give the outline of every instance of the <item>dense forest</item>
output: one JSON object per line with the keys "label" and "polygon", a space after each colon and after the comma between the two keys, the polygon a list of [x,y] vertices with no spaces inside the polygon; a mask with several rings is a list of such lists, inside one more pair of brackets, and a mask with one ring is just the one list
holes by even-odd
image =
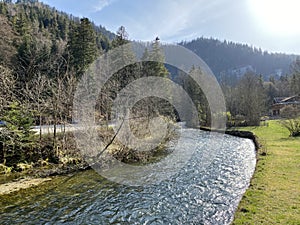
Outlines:
{"label": "dense forest", "polygon": [[[27,1],[0,1],[0,83],[1,87],[0,94],[0,120],[5,122],[5,126],[1,130],[0,161],[5,165],[12,166],[19,162],[36,162],[40,159],[47,159],[54,162],[58,162],[59,150],[70,148],[70,146],[66,146],[67,140],[65,133],[58,139],[56,129],[57,124],[64,124],[71,121],[72,96],[78,79],[89,65],[98,55],[108,50],[110,46],[110,40],[114,35],[102,27],[95,25],[86,18],[79,19],[33,0]],[[40,130],[40,134],[36,135],[31,130],[32,125],[52,124],[54,128],[53,137],[45,137]]]}
{"label": "dense forest", "polygon": [[[91,37],[96,39],[97,51],[108,50],[109,39],[113,38],[114,34],[108,31],[104,28],[96,25],[89,21],[81,21],[80,18],[58,11],[54,8],[51,8],[37,1],[30,0],[30,1],[22,0],[24,1],[17,1],[15,4],[10,1],[6,1],[0,2],[0,17],[1,21],[0,34],[1,32],[0,45],[1,49],[0,58],[2,62],[11,67],[16,64],[16,60],[26,56],[32,65],[35,60],[43,60],[41,59],[33,59],[33,56],[41,54],[40,50],[44,52],[44,57],[46,57],[57,50],[65,49],[66,45],[70,47],[65,50],[73,51],[74,50],[71,45],[75,45],[75,32],[81,32],[80,29],[84,32],[88,32],[85,27],[90,26],[94,33]],[[79,24],[81,24],[81,28],[78,28]],[[84,44],[81,49],[84,49]]]}
{"label": "dense forest", "polygon": [[[101,26],[97,26],[87,18],[78,18],[56,10],[35,0],[19,0],[14,2],[8,0],[0,2],[0,122],[0,164],[10,167],[17,168],[18,163],[36,163],[44,159],[56,163],[62,162],[74,152],[74,140],[71,134],[65,131],[58,133],[55,127],[72,123],[72,111],[74,95],[78,82],[86,70],[96,58],[111,49],[117,48],[130,42],[125,27],[121,26],[115,35]],[[217,40],[200,38],[194,41],[181,44],[199,54],[221,79],[219,79],[226,99],[228,125],[258,125],[262,116],[268,115],[274,97],[297,95],[300,93],[300,60],[292,56],[281,54],[270,54],[245,45],[223,42]],[[144,61],[126,66],[111,77],[106,83],[99,95],[95,107],[96,111],[95,120],[99,125],[106,125],[106,131],[101,130],[100,137],[110,142],[112,135],[108,128],[108,124],[112,118],[112,105],[120,90],[133,81],[144,76],[155,76],[169,78],[181,85],[191,98],[196,106],[199,114],[199,121],[202,126],[210,126],[210,112],[205,94],[187,74],[180,73],[172,74],[174,70],[166,65],[155,60],[164,58],[158,37],[146,47],[142,58]],[[157,97],[152,97],[141,100],[134,105],[132,116],[138,120],[138,127],[132,127],[136,135],[140,137],[148,137],[151,133],[149,129],[149,120],[159,116],[174,122],[179,119],[176,111],[172,105],[165,100]],[[246,72],[233,82],[230,76],[221,77],[222,72],[228,71],[241,65],[251,65],[255,70]],[[135,61],[133,52],[130,48],[122,47],[121,55],[115,59],[115,63],[121,63],[123,59]],[[30,128],[35,125],[53,125],[53,133],[46,135],[41,131],[35,135]],[[119,144],[119,150],[126,151],[126,158],[139,158],[129,153],[125,145]],[[272,73],[277,69],[282,69],[284,75],[277,77]],[[201,77],[201,68],[192,68],[190,73],[197,73]],[[117,158],[121,151],[116,151]]]}
{"label": "dense forest", "polygon": [[226,73],[230,75],[231,72],[240,68],[246,67],[248,66],[254,72],[262,75],[265,80],[268,80],[270,76],[275,75],[278,79],[280,75],[285,75],[290,73],[290,66],[292,62],[296,59],[296,55],[289,55],[281,53],[268,53],[267,51],[263,51],[259,48],[254,47],[244,44],[234,43],[226,40],[222,42],[219,40],[211,38],[206,38],[202,37],[191,41],[178,43],[181,45],[189,49],[194,52],[204,60],[208,65],[214,73],[216,77],[220,80]]}
{"label": "dense forest", "polygon": [[[111,33],[100,26],[96,26],[87,18],[80,19],[56,10],[37,1],[0,1],[0,8],[0,86],[0,122],[5,124],[0,130],[0,163],[15,167],[20,162],[35,163],[41,159],[57,163],[61,161],[64,156],[70,156],[71,152],[69,148],[74,148],[74,141],[68,132],[64,129],[62,133],[57,133],[57,127],[72,123],[72,110],[74,94],[78,83],[86,70],[96,58],[111,49],[129,43],[127,31],[121,26],[116,35]],[[119,71],[107,82],[99,96],[96,106],[97,111],[95,116],[97,123],[107,125],[111,117],[111,110],[112,102],[116,97],[118,92],[133,80],[146,74],[165,77],[169,74],[163,63],[150,62],[146,64],[135,64],[127,66]],[[173,113],[166,113],[166,109],[173,108],[159,98],[141,100],[134,109],[137,118],[163,116],[174,117]],[[160,50],[159,40],[151,42],[151,49],[144,53],[143,59],[153,60],[163,56]],[[38,136],[30,128],[35,125],[53,125],[53,133],[47,136],[40,131]],[[121,60],[125,57],[134,60],[134,55],[129,48],[123,48],[122,57],[116,58],[115,63]],[[100,136],[105,139],[109,139],[110,133],[103,135],[104,131]],[[143,136],[150,132],[145,128]]]}

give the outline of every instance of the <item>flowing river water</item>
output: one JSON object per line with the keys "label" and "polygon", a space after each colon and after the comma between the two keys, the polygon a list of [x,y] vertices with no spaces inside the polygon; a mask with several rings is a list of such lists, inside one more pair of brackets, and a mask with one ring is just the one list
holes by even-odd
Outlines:
{"label": "flowing river water", "polygon": [[[90,224],[231,224],[235,211],[241,198],[248,186],[254,171],[256,160],[254,144],[249,140],[226,135],[216,134],[212,137],[206,132],[190,129],[184,129],[185,136],[179,144],[183,147],[196,146],[196,150],[185,164],[172,176],[158,183],[142,186],[129,186],[115,183],[97,174],[94,170],[90,170],[63,177],[58,177],[38,187],[21,191],[4,197],[0,211],[0,224]],[[203,152],[211,152],[215,152],[205,160]],[[205,161],[210,162],[204,166]]]}

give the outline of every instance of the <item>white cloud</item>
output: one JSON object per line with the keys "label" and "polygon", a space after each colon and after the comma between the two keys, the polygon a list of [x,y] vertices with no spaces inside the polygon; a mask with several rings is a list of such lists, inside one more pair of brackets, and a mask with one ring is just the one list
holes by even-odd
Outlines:
{"label": "white cloud", "polygon": [[76,8],[77,11],[81,14],[83,14],[87,16],[90,14],[94,13],[99,12],[104,8],[108,6],[117,0],[88,0],[90,1],[85,1],[79,4]]}
{"label": "white cloud", "polygon": [[101,11],[102,9],[116,1],[117,0],[97,0],[91,9],[91,11],[92,13]]}
{"label": "white cloud", "polygon": [[86,0],[82,1],[66,0],[63,1],[59,0],[43,0],[43,2],[52,6],[54,6],[60,10],[70,13],[77,16],[88,16],[93,13],[101,11],[104,8],[108,6],[118,0]]}

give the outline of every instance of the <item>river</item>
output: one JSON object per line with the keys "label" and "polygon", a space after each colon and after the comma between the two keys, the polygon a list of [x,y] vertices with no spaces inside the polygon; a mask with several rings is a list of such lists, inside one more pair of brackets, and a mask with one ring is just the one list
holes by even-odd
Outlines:
{"label": "river", "polygon": [[[35,188],[20,191],[1,199],[0,224],[4,225],[17,224],[120,224],[230,224],[233,219],[234,213],[242,196],[247,188],[254,171],[256,160],[254,144],[249,140],[226,135],[216,134],[212,138],[208,132],[186,129],[185,134],[187,138],[182,139],[180,144],[188,146],[197,146],[196,150],[185,164],[172,176],[158,183],[142,186],[131,186],[115,183],[99,175],[93,169],[67,176],[55,178],[50,182]],[[205,152],[215,152],[209,160],[203,159]],[[204,161],[210,162],[204,166]]]}

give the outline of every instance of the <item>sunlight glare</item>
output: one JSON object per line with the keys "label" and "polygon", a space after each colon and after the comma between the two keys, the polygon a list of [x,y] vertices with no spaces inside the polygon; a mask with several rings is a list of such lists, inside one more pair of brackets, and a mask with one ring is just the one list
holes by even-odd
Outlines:
{"label": "sunlight glare", "polygon": [[300,34],[300,25],[299,27],[300,15],[299,11],[300,9],[300,0],[248,0],[249,7],[253,14],[256,20],[257,25],[261,26],[264,31],[272,35],[291,36]]}

